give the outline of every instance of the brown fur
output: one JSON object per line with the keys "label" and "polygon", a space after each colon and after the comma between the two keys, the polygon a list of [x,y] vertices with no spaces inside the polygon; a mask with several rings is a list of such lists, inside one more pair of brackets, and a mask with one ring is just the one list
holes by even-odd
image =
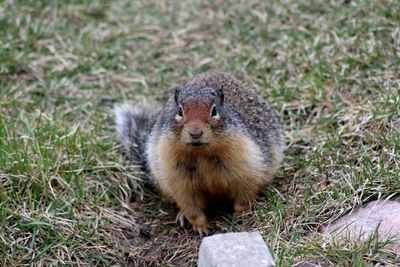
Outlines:
{"label": "brown fur", "polygon": [[271,169],[263,164],[261,152],[249,138],[232,134],[224,139],[222,143],[218,142],[212,147],[204,147],[196,148],[185,146],[173,140],[166,138],[160,138],[158,145],[162,166],[155,174],[159,187],[168,200],[176,203],[185,217],[189,220],[196,230],[206,232],[208,225],[204,212],[209,201],[214,198],[225,197],[233,200],[235,211],[239,213],[248,210],[256,195],[264,184],[270,181],[273,176]]}
{"label": "brown fur", "polygon": [[129,109],[123,108],[117,109],[117,129],[126,148],[134,147],[131,141],[142,140],[137,145],[144,154],[134,154],[136,158],[145,157],[145,168],[168,200],[177,204],[180,210],[178,217],[182,225],[185,218],[189,220],[195,230],[201,234],[208,233],[208,224],[205,211],[209,202],[216,198],[227,198],[233,200],[235,212],[239,213],[249,209],[256,195],[265,184],[271,181],[282,158],[284,146],[282,127],[274,111],[261,95],[259,91],[227,74],[219,72],[212,72],[196,76],[183,86],[177,88],[164,107],[155,117],[154,125],[145,131],[138,126],[143,125],[143,112],[136,111],[135,107]]}

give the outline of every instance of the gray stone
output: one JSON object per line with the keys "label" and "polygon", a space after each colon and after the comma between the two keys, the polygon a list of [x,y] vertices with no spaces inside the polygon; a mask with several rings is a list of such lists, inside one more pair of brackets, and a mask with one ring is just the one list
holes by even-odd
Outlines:
{"label": "gray stone", "polygon": [[342,217],[329,225],[323,227],[322,232],[326,237],[333,238],[338,241],[349,239],[352,240],[359,240],[363,241],[368,239],[372,235],[377,233],[379,241],[384,242],[390,239],[393,243],[389,244],[385,247],[394,250],[400,253],[400,202],[396,201],[382,200],[378,200],[369,203]]}
{"label": "gray stone", "polygon": [[250,266],[255,267],[262,267],[275,266],[274,260],[260,233],[257,231],[255,232],[227,233],[225,234],[216,234],[212,236],[206,237],[202,241],[200,247],[198,265],[200,267],[246,267]]}

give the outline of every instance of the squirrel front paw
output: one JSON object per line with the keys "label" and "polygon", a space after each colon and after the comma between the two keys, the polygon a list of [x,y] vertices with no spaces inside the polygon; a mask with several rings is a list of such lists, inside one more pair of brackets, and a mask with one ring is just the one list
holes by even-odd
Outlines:
{"label": "squirrel front paw", "polygon": [[203,237],[203,235],[208,235],[210,232],[211,227],[208,222],[206,215],[202,212],[187,214],[182,211],[180,211],[177,217],[177,222],[178,220],[180,224],[183,228],[185,223],[185,218],[187,219],[192,226],[194,231],[195,231],[199,233],[200,237]]}
{"label": "squirrel front paw", "polygon": [[234,210],[235,214],[241,214],[250,211],[251,207],[251,202],[247,200],[243,201],[235,200],[234,205]]}

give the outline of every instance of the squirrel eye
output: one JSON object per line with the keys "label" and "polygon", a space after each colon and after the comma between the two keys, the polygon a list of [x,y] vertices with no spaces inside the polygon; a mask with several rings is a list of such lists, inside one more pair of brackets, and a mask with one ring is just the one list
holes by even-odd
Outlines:
{"label": "squirrel eye", "polygon": [[181,106],[179,106],[178,116],[179,115],[181,118],[183,115],[183,111]]}
{"label": "squirrel eye", "polygon": [[213,106],[211,114],[212,118],[213,117],[217,116],[218,114],[216,107],[217,106]]}

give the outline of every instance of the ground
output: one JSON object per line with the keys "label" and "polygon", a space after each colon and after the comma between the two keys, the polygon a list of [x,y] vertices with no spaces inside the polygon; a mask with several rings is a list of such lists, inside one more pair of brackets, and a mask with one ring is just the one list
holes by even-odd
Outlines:
{"label": "ground", "polygon": [[38,266],[56,265],[195,266],[200,238],[188,228],[183,230],[174,222],[178,210],[172,205],[164,203],[158,193],[143,186],[140,175],[122,153],[122,149],[116,138],[111,111],[113,104],[146,96],[163,100],[174,87],[196,74],[213,69],[222,69],[258,87],[276,109],[284,125],[287,138],[286,154],[276,180],[259,195],[253,211],[240,217],[235,217],[226,212],[216,212],[210,220],[218,232],[259,229],[270,247],[280,267],[300,262],[310,262],[336,266],[400,265],[400,257],[373,238],[364,243],[349,242],[344,245],[325,240],[319,234],[322,225],[335,219],[364,203],[377,199],[400,199],[400,4],[397,0],[368,1],[199,1],[94,1],[86,0],[66,1],[4,0],[0,5],[0,266]]}

